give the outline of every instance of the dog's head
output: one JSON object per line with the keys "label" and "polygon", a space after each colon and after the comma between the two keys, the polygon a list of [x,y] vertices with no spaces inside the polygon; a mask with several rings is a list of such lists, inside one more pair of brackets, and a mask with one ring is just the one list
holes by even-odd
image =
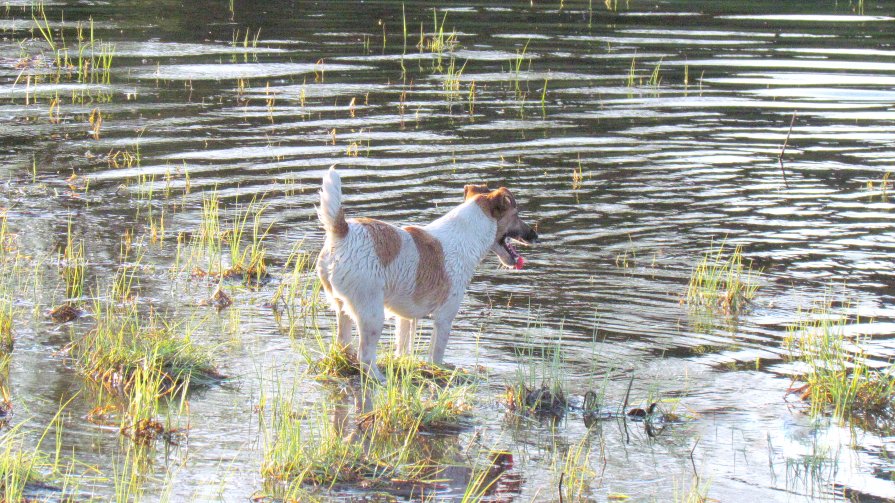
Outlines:
{"label": "dog's head", "polygon": [[464,190],[465,201],[472,199],[482,208],[483,212],[497,222],[497,230],[494,243],[491,248],[502,264],[509,268],[522,269],[524,264],[524,259],[514,246],[513,242],[529,245],[538,241],[538,234],[526,223],[519,217],[519,209],[515,199],[509,190],[504,187],[491,191],[486,185],[465,185]]}

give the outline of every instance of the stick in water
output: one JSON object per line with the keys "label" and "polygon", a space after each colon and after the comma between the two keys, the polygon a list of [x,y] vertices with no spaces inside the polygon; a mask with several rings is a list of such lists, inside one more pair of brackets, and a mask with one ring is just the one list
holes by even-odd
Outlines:
{"label": "stick in water", "polygon": [[779,164],[783,178],[784,184],[786,188],[789,188],[784,168],[783,161],[783,157],[786,148],[793,128],[794,122],[796,118],[796,113],[795,110],[792,116],[791,121],[787,135],[781,149],[778,159]]}

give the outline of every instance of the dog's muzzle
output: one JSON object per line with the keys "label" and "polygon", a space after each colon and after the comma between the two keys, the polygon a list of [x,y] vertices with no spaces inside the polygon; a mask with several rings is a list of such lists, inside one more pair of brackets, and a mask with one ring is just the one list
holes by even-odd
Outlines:
{"label": "dog's muzzle", "polygon": [[533,229],[529,229],[526,233],[520,236],[520,239],[525,242],[531,244],[535,244],[539,242],[539,237],[537,233]]}

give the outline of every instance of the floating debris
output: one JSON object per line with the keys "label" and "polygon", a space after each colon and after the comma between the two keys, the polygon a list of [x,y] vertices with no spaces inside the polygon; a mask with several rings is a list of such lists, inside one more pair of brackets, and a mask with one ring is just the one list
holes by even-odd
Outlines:
{"label": "floating debris", "polygon": [[2,399],[0,399],[0,422],[4,422],[8,420],[11,416],[13,412],[13,403],[5,393]]}
{"label": "floating debris", "polygon": [[86,415],[85,419],[91,423],[100,426],[110,426],[114,425],[113,417],[120,411],[116,405],[111,404],[104,406],[98,406],[94,408]]}
{"label": "floating debris", "polygon": [[807,400],[811,397],[812,391],[810,384],[806,384],[796,387],[791,387],[787,389],[786,395],[794,394],[798,395],[800,400]]}
{"label": "floating debris", "polygon": [[645,419],[652,416],[657,406],[657,402],[652,402],[646,410],[641,408],[633,408],[627,411],[626,415],[630,418],[636,418]]}
{"label": "floating debris", "polygon": [[241,266],[236,266],[221,272],[211,272],[198,267],[194,267],[191,272],[191,276],[196,279],[201,279],[208,278],[227,281],[231,283],[239,283],[251,288],[257,288],[266,285],[270,280],[270,274],[264,269],[259,269],[255,267],[247,269]]}
{"label": "floating debris", "polygon": [[568,401],[562,392],[551,390],[548,386],[543,385],[539,388],[531,389],[524,385],[514,386],[507,386],[506,399],[510,410],[515,410],[520,409],[526,412],[541,415],[551,415],[556,417],[560,417],[564,415],[569,406]]}
{"label": "floating debris", "polygon": [[83,315],[83,311],[69,304],[63,304],[49,311],[48,315],[53,321],[60,324],[75,320]]}
{"label": "floating debris", "polygon": [[199,302],[199,306],[214,306],[219,312],[233,304],[233,300],[218,286],[210,297]]}
{"label": "floating debris", "polygon": [[126,436],[139,443],[148,443],[162,436],[166,431],[164,425],[154,419],[144,418],[133,424],[125,425],[121,427],[121,433]]}

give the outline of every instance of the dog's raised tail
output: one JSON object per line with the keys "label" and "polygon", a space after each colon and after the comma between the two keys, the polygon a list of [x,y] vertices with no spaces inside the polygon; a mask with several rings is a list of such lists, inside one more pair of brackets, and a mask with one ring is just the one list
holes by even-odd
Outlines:
{"label": "dog's raised tail", "polygon": [[329,236],[342,238],[347,234],[349,229],[342,208],[341,181],[339,176],[334,166],[331,166],[327,172],[323,175],[320,204],[317,209],[318,217]]}

